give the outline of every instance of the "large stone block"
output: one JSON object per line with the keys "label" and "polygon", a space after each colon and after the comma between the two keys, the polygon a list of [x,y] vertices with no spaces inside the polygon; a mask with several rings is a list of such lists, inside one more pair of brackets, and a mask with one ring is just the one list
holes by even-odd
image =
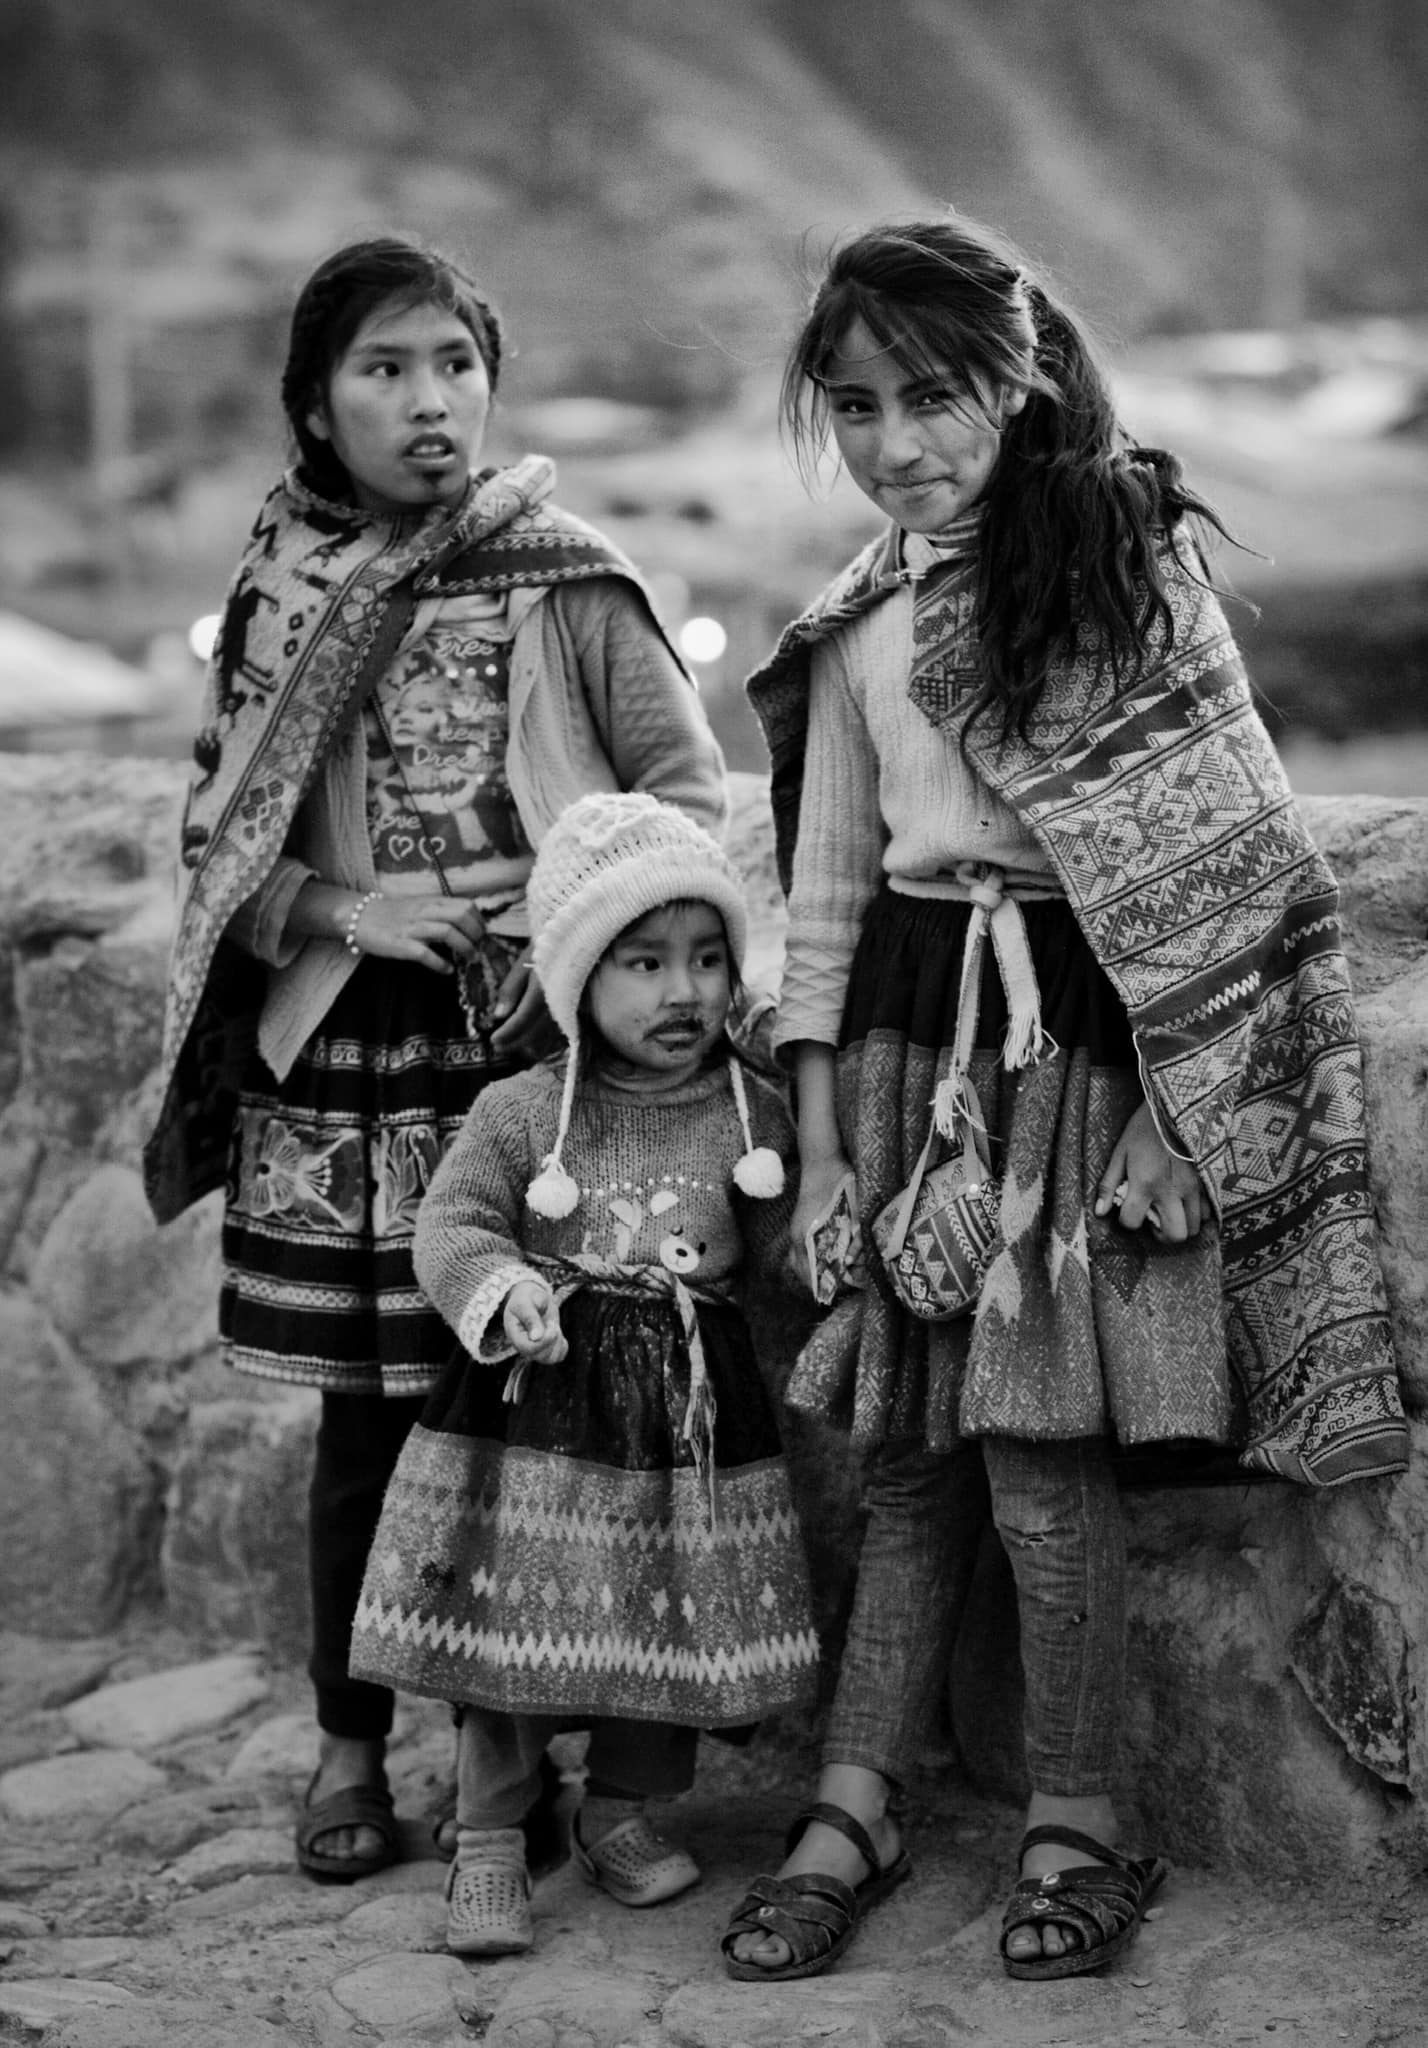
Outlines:
{"label": "large stone block", "polygon": [[1300,797],[1298,805],[1311,834],[1334,870],[1343,909],[1345,945],[1359,992],[1371,991],[1409,968],[1423,956],[1428,925],[1428,803],[1353,795]]}
{"label": "large stone block", "polygon": [[147,1077],[160,1051],[167,948],[162,940],[129,944],[118,938],[97,942],[67,933],[45,939],[44,950],[22,954],[16,977],[16,1000],[22,1049],[22,1087],[46,1129],[76,1145],[91,1141],[127,1094]]}
{"label": "large stone block", "polygon": [[1428,1411],[1428,961],[1427,957],[1414,968],[1358,1001],[1364,1056],[1366,1105],[1370,1132],[1370,1172],[1395,1340],[1407,1400],[1416,1413]]}
{"label": "large stone block", "polygon": [[109,1163],[98,1168],[65,1204],[48,1229],[30,1274],[30,1292],[85,1357],[110,1366],[168,1365],[194,1355],[217,1335],[216,1306],[221,1269],[218,1235],[219,1217],[212,1204],[198,1205],[162,1229],[156,1225],[138,1173],[129,1167]]}
{"label": "large stone block", "polygon": [[109,1411],[95,1383],[35,1308],[15,1298],[0,1299],[0,1462],[0,1616],[8,1627],[61,1636],[98,1635],[115,1624],[137,1592],[155,1590],[161,1492],[161,1479],[140,1445]]}
{"label": "large stone block", "polygon": [[271,1400],[210,1402],[193,1408],[169,1487],[162,1557],[163,1580],[170,1613],[178,1624],[210,1636],[260,1642],[276,1657],[298,1662],[306,1655],[309,1633],[306,1514],[317,1396],[293,1389]]}

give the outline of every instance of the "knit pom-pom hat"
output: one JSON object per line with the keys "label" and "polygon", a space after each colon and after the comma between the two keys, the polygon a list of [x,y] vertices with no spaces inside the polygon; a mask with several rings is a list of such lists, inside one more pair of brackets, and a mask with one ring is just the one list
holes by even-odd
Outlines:
{"label": "knit pom-pom hat", "polygon": [[[539,1214],[557,1218],[571,1214],[578,1201],[577,1185],[560,1162],[573,1101],[579,1041],[579,1006],[586,984],[602,957],[623,931],[653,911],[675,901],[706,902],[720,913],[734,964],[741,969],[747,942],[747,914],[740,880],[720,845],[682,812],[644,793],[597,793],[578,800],[562,814],[541,842],[526,889],[533,934],[532,961],[552,1016],[570,1046],[555,1145],[527,1192],[527,1203]],[[742,1075],[735,1060],[731,1065],[731,1080],[745,1140],[745,1153],[735,1168],[735,1183],[749,1195],[771,1195],[782,1191],[782,1164],[770,1149],[753,1147]]]}

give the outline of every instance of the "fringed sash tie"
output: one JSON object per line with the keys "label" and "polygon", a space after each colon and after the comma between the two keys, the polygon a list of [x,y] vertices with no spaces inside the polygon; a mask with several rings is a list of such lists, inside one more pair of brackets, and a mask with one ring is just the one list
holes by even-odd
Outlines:
{"label": "fringed sash tie", "polygon": [[984,1144],[985,1129],[976,1092],[969,1078],[979,1016],[981,975],[986,944],[990,936],[1006,996],[1009,1014],[1002,1047],[1002,1063],[1009,1070],[1031,1066],[1055,1047],[1041,1021],[1039,991],[1020,904],[1021,900],[1058,900],[1063,893],[1054,881],[1010,880],[1002,867],[969,859],[960,863],[951,875],[891,887],[902,893],[968,902],[972,905],[963,951],[956,1027],[949,1070],[937,1086],[932,1099],[933,1128],[951,1141],[968,1124]]}
{"label": "fringed sash tie", "polygon": [[[551,1280],[557,1311],[566,1299],[582,1289],[631,1299],[662,1298],[675,1303],[690,1362],[690,1385],[680,1435],[690,1448],[696,1473],[707,1486],[711,1531],[717,1531],[717,1477],[714,1453],[714,1433],[717,1409],[697,1318],[697,1305],[732,1306],[733,1296],[724,1290],[690,1281],[656,1263],[627,1264],[590,1253],[580,1253],[565,1257],[536,1257],[529,1260]],[[510,1370],[503,1393],[507,1402],[520,1400],[529,1368],[529,1360],[520,1360]]]}

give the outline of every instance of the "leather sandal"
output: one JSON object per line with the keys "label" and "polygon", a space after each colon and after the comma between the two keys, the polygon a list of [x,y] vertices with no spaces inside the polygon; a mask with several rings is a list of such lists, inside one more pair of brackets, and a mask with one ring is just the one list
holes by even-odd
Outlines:
{"label": "leather sandal", "polygon": [[[817,1821],[837,1830],[849,1840],[868,1867],[869,1875],[856,1886],[817,1872],[785,1878],[759,1875],[736,1910],[720,1943],[727,1974],[738,1981],[787,1981],[819,1975],[831,1967],[849,1947],[861,1919],[911,1875],[912,1861],[905,1847],[888,1867],[881,1869],[870,1834],[856,1818],[837,1805],[819,1801],[798,1815],[785,1840],[785,1854],[791,1854],[809,1825]],[[744,1934],[775,1935],[789,1946],[790,1962],[770,1968],[735,1957],[732,1944]]]}
{"label": "leather sandal", "polygon": [[[320,1774],[320,1766],[311,1779],[295,1831],[296,1859],[301,1870],[322,1882],[350,1883],[372,1875],[398,1861],[401,1841],[392,1796],[384,1777],[378,1784],[350,1786],[335,1792],[314,1806],[309,1803]],[[321,1837],[343,1828],[372,1827],[381,1837],[381,1847],[364,1855],[338,1856],[315,1846]]]}
{"label": "leather sandal", "polygon": [[[1169,1874],[1170,1864],[1160,1857],[1132,1859],[1078,1831],[1056,1824],[1031,1828],[1022,1839],[1020,1855],[1039,1845],[1054,1843],[1099,1860],[1017,1882],[1004,1912],[999,1946],[1007,1974],[1017,1979],[1054,1979],[1099,1970],[1130,1946],[1138,1933],[1145,1910]],[[1006,1946],[1010,1935],[1023,1927],[1043,1928],[1049,1923],[1079,1935],[1081,1947],[1057,1956],[1011,1957]]]}

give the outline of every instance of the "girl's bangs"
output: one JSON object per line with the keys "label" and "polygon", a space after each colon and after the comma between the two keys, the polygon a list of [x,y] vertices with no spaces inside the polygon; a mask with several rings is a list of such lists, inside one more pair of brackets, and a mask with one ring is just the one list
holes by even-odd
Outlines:
{"label": "girl's bangs", "polygon": [[912,308],[851,281],[824,310],[805,356],[808,378],[826,404],[828,368],[853,320],[861,319],[879,345],[878,355],[888,357],[908,380],[944,383],[963,397],[972,413],[985,418],[987,410],[979,394],[976,377],[994,377],[996,373],[981,358],[981,351],[969,351],[967,333],[951,319],[940,320],[934,308]]}

